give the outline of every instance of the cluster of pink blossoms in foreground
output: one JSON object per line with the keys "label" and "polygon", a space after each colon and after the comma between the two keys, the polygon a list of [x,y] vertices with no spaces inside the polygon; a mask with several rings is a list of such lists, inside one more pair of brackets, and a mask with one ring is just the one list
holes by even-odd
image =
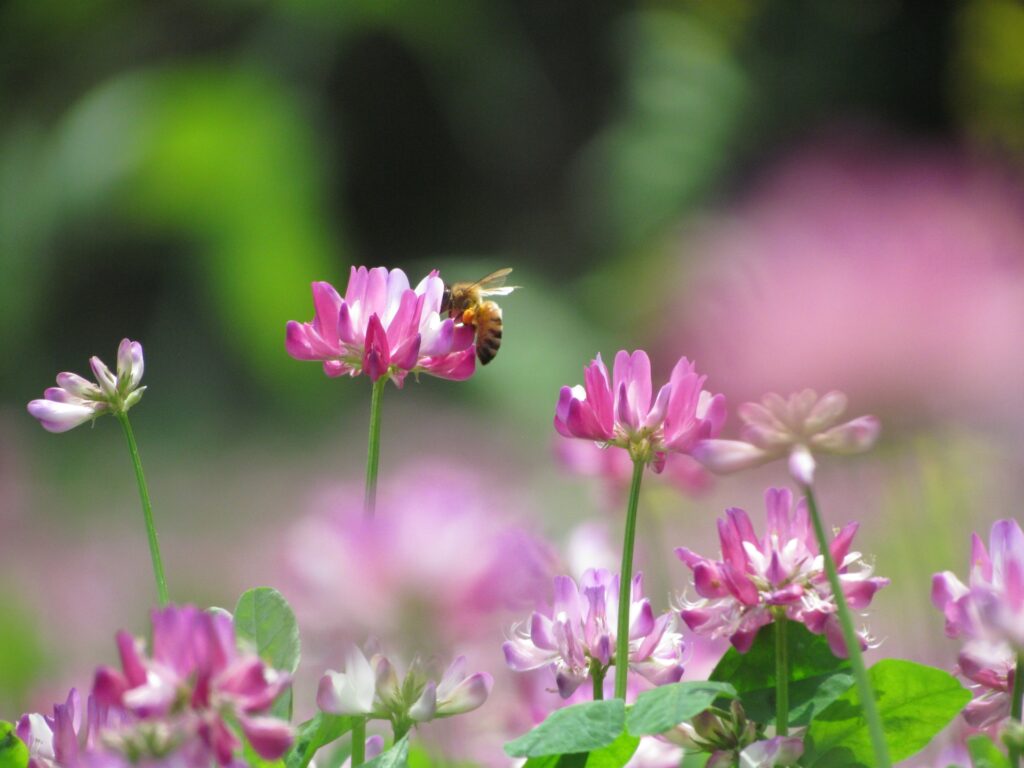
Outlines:
{"label": "cluster of pink blossoms in foreground", "polygon": [[374,382],[385,376],[401,387],[408,373],[424,373],[451,380],[466,380],[475,372],[474,330],[440,314],[445,284],[434,270],[412,290],[406,274],[399,269],[353,267],[344,298],[328,282],[313,282],[314,319],[309,323],[288,322],[286,332],[287,353],[298,360],[321,361],[327,376],[357,376],[364,373]]}
{"label": "cluster of pink blossoms in foreground", "polygon": [[[506,661],[513,670],[522,672],[545,667],[552,668],[559,693],[566,699],[587,679],[596,674],[602,678],[615,660],[619,590],[618,576],[604,569],[588,569],[578,584],[569,576],[557,576],[554,581],[554,600],[550,611],[532,613],[527,631],[517,631],[503,646]],[[655,685],[677,682],[683,674],[683,639],[676,630],[674,613],[666,613],[656,617],[649,600],[644,596],[642,575],[638,574],[632,581],[630,600],[629,645],[628,663],[631,669]]]}
{"label": "cluster of pink blossoms in foreground", "polygon": [[945,615],[947,636],[965,640],[958,658],[960,673],[980,687],[981,692],[964,711],[968,724],[978,727],[994,724],[1009,716],[1017,659],[1024,651],[1024,533],[1016,520],[999,520],[992,526],[988,549],[977,534],[972,534],[971,565],[966,585],[950,571],[934,574],[932,586],[932,602]]}
{"label": "cluster of pink blossoms in foreground", "polygon": [[[722,559],[712,561],[684,547],[676,548],[676,554],[693,572],[694,586],[701,600],[683,603],[682,618],[695,631],[717,637],[725,636],[742,653],[750,648],[760,628],[773,622],[779,615],[804,624],[812,632],[825,635],[834,654],[845,658],[847,653],[837,615],[837,608],[813,531],[805,501],[800,500],[794,510],[792,493],[787,489],[768,489],[765,494],[767,533],[759,540],[747,512],[737,508],[727,510],[725,519],[718,520]],[[830,552],[836,564],[847,603],[854,609],[866,609],[877,591],[889,583],[889,579],[871,576],[872,567],[864,562],[860,553],[849,549],[859,524],[850,523],[830,542]],[[868,640],[865,632],[861,637],[862,648],[866,648]]]}
{"label": "cluster of pink blossoms in foreground", "polygon": [[276,698],[291,684],[288,674],[268,668],[257,655],[238,652],[232,620],[225,614],[202,611],[192,606],[170,606],[152,613],[153,635],[151,656],[144,653],[144,642],[122,631],[117,637],[122,669],[98,668],[84,721],[77,692],[73,691],[64,705],[55,706],[53,718],[29,713],[18,723],[18,735],[29,747],[33,768],[87,765],[113,768],[156,761],[185,768],[233,765],[241,742],[233,726],[237,725],[256,753],[266,761],[281,758],[294,740],[293,728],[286,722],[267,714]]}

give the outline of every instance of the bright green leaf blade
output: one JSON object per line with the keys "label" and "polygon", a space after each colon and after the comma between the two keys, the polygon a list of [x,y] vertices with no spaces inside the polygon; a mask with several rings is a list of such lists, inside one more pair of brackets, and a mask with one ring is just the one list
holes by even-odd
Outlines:
{"label": "bright green leaf blade", "polygon": [[994,742],[986,735],[976,735],[967,739],[967,745],[973,768],[1012,768],[1007,756],[1003,754]]}
{"label": "bright green leaf blade", "polygon": [[707,708],[719,697],[736,697],[736,691],[731,684],[719,682],[682,682],[660,686],[640,694],[627,714],[627,729],[630,734],[638,736],[662,733],[691,718]]}
{"label": "bright green leaf blade", "polygon": [[[825,636],[812,633],[799,623],[789,622],[786,631],[790,669],[789,706],[789,723],[794,726],[806,725],[853,684],[853,678],[849,674],[850,664],[848,660],[837,658],[831,651]],[[743,655],[731,647],[713,671],[709,680],[730,682],[741,695],[746,713],[754,720],[767,724],[775,723],[775,652],[774,633],[766,628],[759,633],[751,649]]]}
{"label": "bright green leaf blade", "polygon": [[546,720],[529,732],[505,745],[505,752],[512,757],[535,757],[586,752],[608,746],[618,738],[623,731],[625,720],[625,706],[621,698],[583,703],[557,710],[549,715]]}
{"label": "bright green leaf blade", "polygon": [[387,750],[382,753],[372,760],[364,764],[365,768],[404,768],[408,763],[409,746],[408,739],[408,735],[404,737]]}
{"label": "bright green leaf blade", "polygon": [[322,747],[335,741],[352,729],[353,718],[347,716],[333,715],[321,712],[298,726],[295,741],[285,760],[287,768],[306,768],[318,750]]}
{"label": "bright green leaf blade", "polygon": [[[236,606],[234,616],[236,639],[244,643],[250,643],[261,658],[274,669],[294,673],[299,665],[301,650],[298,624],[290,605],[278,591],[268,587],[259,587],[247,591],[240,598]],[[278,698],[272,709],[272,714],[287,720],[291,720],[292,692],[290,688]]]}
{"label": "bright green leaf blade", "polygon": [[14,725],[5,721],[0,721],[0,768],[24,768],[28,765],[29,755],[27,747],[16,735]]}
{"label": "bright green leaf blade", "polygon": [[[960,712],[972,696],[951,674],[942,670],[903,660],[887,659],[877,663],[867,672],[875,692],[878,708],[891,758],[896,762],[912,755],[921,749]],[[868,728],[859,705],[859,695],[853,687],[817,716],[808,729],[805,741],[805,753],[800,765],[821,768],[870,768],[873,762],[873,754]]]}
{"label": "bright green leaf blade", "polygon": [[637,736],[624,732],[608,746],[590,752],[586,761],[586,768],[623,768],[629,761],[637,750],[640,740]]}

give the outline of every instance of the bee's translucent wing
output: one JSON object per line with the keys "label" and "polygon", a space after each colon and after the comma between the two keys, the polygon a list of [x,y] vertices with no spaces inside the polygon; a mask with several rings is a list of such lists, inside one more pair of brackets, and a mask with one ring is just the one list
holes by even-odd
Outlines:
{"label": "bee's translucent wing", "polygon": [[480,292],[481,296],[504,296],[509,294],[519,286],[505,286],[504,283],[508,275],[512,272],[512,268],[502,268],[486,276],[475,283],[476,287],[480,288]]}

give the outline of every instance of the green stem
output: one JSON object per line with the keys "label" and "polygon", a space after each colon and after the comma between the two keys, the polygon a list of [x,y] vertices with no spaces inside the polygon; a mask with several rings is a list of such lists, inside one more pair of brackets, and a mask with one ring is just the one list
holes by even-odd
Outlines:
{"label": "green stem", "polygon": [[[1024,696],[1024,653],[1018,653],[1014,676],[1014,680],[1011,698],[1011,720],[1021,724],[1023,707],[1022,700]],[[1021,750],[1018,744],[1009,746],[1009,757],[1011,768],[1018,768],[1021,757]]]}
{"label": "green stem", "polygon": [[776,674],[776,734],[780,736],[788,736],[789,680],[789,669],[787,635],[787,620],[784,611],[779,611],[775,616],[774,622]]}
{"label": "green stem", "polygon": [[122,412],[115,414],[122,426],[131,456],[136,476],[147,533],[152,564],[160,605],[165,607],[169,602],[169,598],[156,529],[153,516],[151,503],[138,449],[128,417],[126,413]]}
{"label": "green stem", "polygon": [[631,600],[632,567],[636,529],[637,513],[641,482],[645,464],[642,460],[635,459],[627,509],[620,580],[615,663],[615,697],[625,700],[629,664],[628,660],[629,638],[629,616]]}
{"label": "green stem", "polygon": [[375,512],[379,463],[381,419],[381,404],[382,396],[388,377],[384,376],[373,382],[370,411],[370,416],[364,504],[364,513],[366,517],[373,517]]}
{"label": "green stem", "polygon": [[869,731],[875,757],[875,768],[890,768],[891,764],[881,722],[872,688],[865,669],[860,646],[860,639],[856,633],[851,614],[847,605],[835,563],[831,554],[812,488],[808,485],[803,488],[814,527],[819,547],[823,557],[828,578],[835,600],[844,640],[853,671],[862,709]]}
{"label": "green stem", "polygon": [[358,716],[354,721],[351,733],[351,764],[352,768],[361,765],[365,762],[366,721],[367,719]]}
{"label": "green stem", "polygon": [[604,696],[604,682],[607,670],[607,667],[602,665],[596,659],[591,661],[591,673],[593,688],[593,701],[603,700]]}

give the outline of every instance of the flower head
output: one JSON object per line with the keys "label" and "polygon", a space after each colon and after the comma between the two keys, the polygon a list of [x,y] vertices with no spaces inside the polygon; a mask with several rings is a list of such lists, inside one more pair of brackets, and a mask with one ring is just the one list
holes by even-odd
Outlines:
{"label": "flower head", "polygon": [[763,397],[761,403],[744,403],[737,411],[744,424],[741,440],[703,440],[693,451],[694,457],[713,472],[727,473],[759,465],[788,456],[789,472],[802,485],[812,485],[816,465],[813,452],[852,454],[868,450],[876,440],[881,426],[874,416],[864,416],[842,423],[838,423],[847,405],[847,397],[839,391],[832,391],[819,398],[813,390],[806,389],[787,398],[772,393]]}
{"label": "flower head", "polygon": [[667,453],[689,453],[698,441],[716,436],[725,422],[725,396],[712,394],[702,389],[705,377],[698,375],[692,363],[684,357],[680,359],[672,371],[669,383],[663,386],[652,400],[652,384],[650,360],[645,352],[638,350],[631,354],[621,351],[617,353],[611,378],[599,354],[584,370],[584,385],[562,387],[553,423],[559,434],[628,449],[633,460],[653,461],[656,472],[662,470]]}
{"label": "flower head", "polygon": [[713,768],[771,768],[794,765],[804,752],[801,738],[777,736],[771,739],[765,738],[764,727],[747,718],[745,711],[739,701],[733,701],[727,713],[707,710],[664,734],[665,738],[690,750],[710,753],[706,766]]}
{"label": "flower head", "polygon": [[[617,616],[619,601],[618,576],[604,569],[590,569],[584,573],[579,583],[568,576],[557,576],[554,583],[554,601],[550,613],[535,612],[531,617],[528,631],[515,632],[503,646],[506,661],[513,670],[524,671],[550,666],[554,673],[559,693],[566,698],[597,669],[601,675],[615,662]],[[683,674],[683,643],[671,612],[655,617],[649,600],[643,596],[642,575],[637,573],[632,582],[629,616],[629,664],[631,669],[655,684],[677,682]]]}
{"label": "flower head", "polygon": [[320,680],[317,696],[318,708],[330,714],[351,715],[391,721],[397,732],[406,730],[414,724],[465,713],[478,708],[485,702],[493,685],[493,678],[486,672],[467,674],[465,656],[456,658],[442,676],[439,683],[429,679],[419,661],[412,662],[404,678],[400,679],[394,664],[380,652],[373,652],[369,660],[360,649],[354,646],[348,652],[344,672],[328,670]]}
{"label": "flower head", "polygon": [[315,315],[310,323],[288,322],[286,330],[286,350],[295,359],[321,361],[327,376],[357,376],[365,372],[374,382],[387,376],[400,387],[409,372],[423,372],[446,379],[461,380],[469,378],[475,372],[474,331],[440,315],[444,283],[434,270],[412,290],[405,272],[399,269],[352,267],[344,299],[328,282],[317,282],[312,285]]}
{"label": "flower head", "polygon": [[[684,601],[681,616],[694,631],[718,637],[726,636],[741,653],[749,650],[759,630],[780,615],[804,624],[814,633],[825,634],[832,650],[838,657],[847,655],[833,595],[804,501],[800,500],[794,511],[792,493],[787,489],[767,489],[765,496],[767,515],[767,535],[758,540],[747,512],[737,508],[727,510],[725,518],[718,521],[722,560],[713,561],[682,547],[675,553],[693,572],[693,582],[700,599],[694,602]],[[830,543],[830,552],[836,563],[846,602],[855,609],[866,609],[877,591],[889,583],[889,579],[871,576],[872,568],[850,546],[859,525],[852,523],[841,530]],[[862,647],[867,647],[867,637],[862,633]]]}
{"label": "flower head", "polygon": [[[171,606],[153,612],[152,656],[144,655],[144,642],[122,631],[116,636],[123,670],[102,667],[97,670],[93,691],[98,703],[123,709],[149,734],[146,743],[153,742],[152,734],[161,734],[163,749],[182,749],[204,764],[230,765],[241,743],[228,723],[237,722],[256,753],[270,761],[281,757],[294,739],[290,724],[265,714],[290,683],[289,675],[268,668],[257,655],[238,652],[232,620],[226,615],[204,612],[193,606]],[[126,734],[122,743],[132,745],[131,734]]]}
{"label": "flower head", "polygon": [[90,357],[90,364],[97,384],[73,373],[63,372],[57,375],[57,386],[45,390],[43,399],[29,401],[28,410],[49,432],[62,432],[70,430],[107,412],[124,413],[139,402],[146,388],[140,386],[144,368],[142,344],[124,338],[118,347],[116,376],[98,357]]}
{"label": "flower head", "polygon": [[1024,533],[1016,519],[999,520],[992,526],[988,550],[976,533],[972,535],[971,567],[966,586],[950,571],[934,574],[932,585],[932,599],[934,606],[944,613],[946,620],[946,632],[947,636],[1007,643],[1019,651],[1024,651]]}

